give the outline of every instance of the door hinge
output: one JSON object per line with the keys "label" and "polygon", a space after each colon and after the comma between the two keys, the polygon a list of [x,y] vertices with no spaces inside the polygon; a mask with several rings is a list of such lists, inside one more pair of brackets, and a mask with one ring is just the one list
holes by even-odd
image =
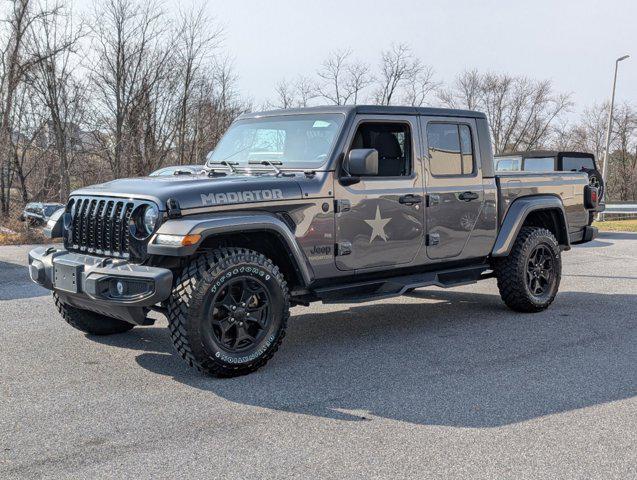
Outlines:
{"label": "door hinge", "polygon": [[440,196],[437,194],[427,194],[426,197],[426,207],[428,207],[439,204],[440,202]]}
{"label": "door hinge", "polygon": [[334,201],[334,209],[335,213],[338,213],[347,212],[351,210],[351,202],[348,200],[343,199],[339,199]]}
{"label": "door hinge", "polygon": [[343,256],[351,254],[352,250],[352,244],[349,242],[338,242],[340,243],[335,244],[335,255],[338,256]]}
{"label": "door hinge", "polygon": [[427,234],[426,237],[426,246],[431,246],[438,245],[440,242],[440,235],[436,233],[432,234]]}

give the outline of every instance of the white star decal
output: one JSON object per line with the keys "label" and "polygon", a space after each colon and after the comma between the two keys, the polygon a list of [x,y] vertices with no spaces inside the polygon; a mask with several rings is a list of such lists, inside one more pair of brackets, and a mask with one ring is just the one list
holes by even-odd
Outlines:
{"label": "white star decal", "polygon": [[387,239],[387,236],[384,230],[386,224],[390,222],[391,218],[384,219],[381,217],[379,207],[377,206],[375,218],[372,220],[364,220],[368,225],[372,227],[372,231],[369,243],[371,243],[377,237],[381,237],[386,243]]}

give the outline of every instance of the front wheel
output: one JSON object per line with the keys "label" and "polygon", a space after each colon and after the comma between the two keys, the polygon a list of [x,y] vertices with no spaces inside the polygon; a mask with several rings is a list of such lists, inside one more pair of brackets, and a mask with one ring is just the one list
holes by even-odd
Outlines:
{"label": "front wheel", "polygon": [[498,260],[494,266],[501,297],[507,306],[513,310],[521,312],[538,312],[544,310],[553,302],[558,291],[561,277],[561,254],[558,242],[552,233],[548,229],[533,227],[523,227],[519,233],[515,243],[508,257]]}
{"label": "front wheel", "polygon": [[287,320],[289,316],[289,294],[285,280],[273,262],[258,252],[236,248],[222,248],[212,252],[204,253],[193,259],[182,272],[175,285],[168,303],[168,318],[171,337],[178,352],[188,364],[207,374],[220,377],[237,376],[252,372],[263,366],[275,353],[285,335]]}

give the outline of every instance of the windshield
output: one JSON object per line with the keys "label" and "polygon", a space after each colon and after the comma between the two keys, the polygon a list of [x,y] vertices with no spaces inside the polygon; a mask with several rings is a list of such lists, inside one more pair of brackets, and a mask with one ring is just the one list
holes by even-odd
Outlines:
{"label": "windshield", "polygon": [[286,168],[318,168],[329,158],[335,139],[345,119],[343,114],[300,114],[238,120],[230,127],[217,146],[208,156],[208,164],[225,161],[247,165],[251,163],[271,162]]}
{"label": "windshield", "polygon": [[54,213],[60,208],[62,208],[59,206],[48,206],[44,208],[44,214],[48,216],[52,215]]}

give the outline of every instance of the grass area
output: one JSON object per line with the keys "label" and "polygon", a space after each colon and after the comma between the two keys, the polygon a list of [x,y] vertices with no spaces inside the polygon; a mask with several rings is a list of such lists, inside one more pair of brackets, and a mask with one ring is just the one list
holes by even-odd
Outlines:
{"label": "grass area", "polygon": [[616,220],[600,222],[594,222],[593,225],[597,227],[601,231],[614,231],[633,232],[637,232],[637,219],[629,219],[627,220]]}
{"label": "grass area", "polygon": [[51,239],[44,236],[41,227],[30,227],[25,222],[21,222],[16,219],[9,219],[0,224],[0,246],[5,245],[38,244],[52,243]]}

